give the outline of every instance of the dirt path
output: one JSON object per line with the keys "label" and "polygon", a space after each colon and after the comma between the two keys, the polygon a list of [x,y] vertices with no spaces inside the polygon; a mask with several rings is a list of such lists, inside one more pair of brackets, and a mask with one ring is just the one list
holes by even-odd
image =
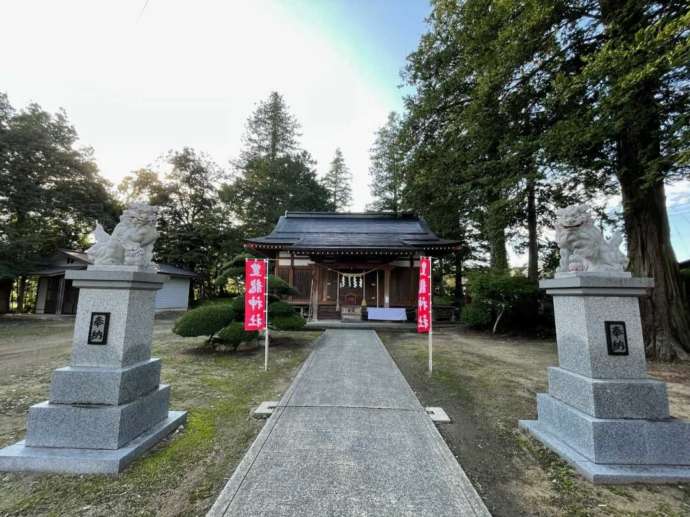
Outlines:
{"label": "dirt path", "polygon": [[[640,515],[676,517],[690,515],[690,485],[652,486],[594,486],[585,481],[556,456],[519,431],[517,420],[536,418],[536,393],[547,390],[546,367],[557,364],[555,343],[548,341],[503,338],[448,329],[435,333],[434,374],[430,380],[426,372],[426,337],[413,334],[380,334],[394,359],[424,405],[443,407],[452,418],[452,423],[439,426],[439,430],[495,517],[524,515],[545,516],[635,516]],[[690,411],[690,364],[650,364],[649,373],[668,382],[673,416],[685,417]]]}

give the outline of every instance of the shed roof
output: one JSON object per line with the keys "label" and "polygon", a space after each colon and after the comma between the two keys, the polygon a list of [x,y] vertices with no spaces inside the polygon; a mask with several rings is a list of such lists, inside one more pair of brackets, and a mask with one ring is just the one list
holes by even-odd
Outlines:
{"label": "shed roof", "polygon": [[413,214],[364,213],[304,212],[286,212],[269,235],[247,239],[245,246],[259,250],[288,250],[298,252],[336,253],[346,251],[373,252],[390,252],[394,253],[415,251],[444,252],[456,250],[460,242],[440,238],[431,231],[424,219]]}
{"label": "shed roof", "polygon": [[[30,272],[30,275],[41,276],[59,276],[64,275],[66,270],[84,269],[93,262],[85,252],[61,248],[57,250],[57,255],[63,255],[76,260],[74,264],[65,266],[55,265],[55,256],[44,260],[42,264],[43,268]],[[157,264],[159,274],[165,274],[174,277],[196,278],[199,274],[182,268],[167,264]]]}

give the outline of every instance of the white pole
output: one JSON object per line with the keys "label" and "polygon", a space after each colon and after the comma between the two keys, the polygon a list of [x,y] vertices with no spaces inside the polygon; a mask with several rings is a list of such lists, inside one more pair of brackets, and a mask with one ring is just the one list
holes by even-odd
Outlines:
{"label": "white pole", "polygon": [[268,315],[268,276],[269,260],[265,258],[265,341],[264,345],[265,347],[265,351],[264,370],[267,371],[268,367],[269,340]]}
{"label": "white pole", "polygon": [[429,321],[428,344],[428,372],[430,376],[432,375],[433,365],[433,348],[432,346],[433,340],[432,336],[433,332],[433,301],[432,278],[432,260],[429,256]]}

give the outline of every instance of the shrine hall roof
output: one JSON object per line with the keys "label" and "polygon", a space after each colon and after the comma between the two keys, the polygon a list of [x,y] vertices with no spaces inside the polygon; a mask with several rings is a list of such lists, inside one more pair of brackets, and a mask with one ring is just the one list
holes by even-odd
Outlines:
{"label": "shrine hall roof", "polygon": [[397,215],[382,213],[289,212],[285,213],[269,235],[247,239],[245,247],[259,250],[286,250],[305,253],[336,253],[349,251],[363,253],[370,252],[405,252],[420,251],[444,253],[456,249],[460,242],[442,239],[432,232],[423,218],[410,214]]}

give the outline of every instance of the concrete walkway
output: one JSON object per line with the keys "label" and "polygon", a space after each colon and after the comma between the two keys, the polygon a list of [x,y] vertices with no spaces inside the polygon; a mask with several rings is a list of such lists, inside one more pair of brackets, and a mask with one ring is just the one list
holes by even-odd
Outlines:
{"label": "concrete walkway", "polygon": [[466,476],[374,331],[368,330],[327,330],[318,343],[210,511],[209,516],[485,516],[490,515]]}

